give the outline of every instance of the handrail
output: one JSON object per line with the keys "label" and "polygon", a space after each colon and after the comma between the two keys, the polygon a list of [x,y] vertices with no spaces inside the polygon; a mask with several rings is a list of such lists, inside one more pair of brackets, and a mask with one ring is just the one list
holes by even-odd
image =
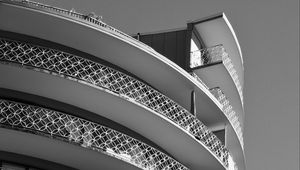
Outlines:
{"label": "handrail", "polygon": [[152,51],[154,51],[154,49],[142,42],[137,40],[129,35],[105,23],[99,19],[99,17],[92,13],[88,14],[87,15],[76,12],[73,10],[68,10],[40,3],[32,1],[26,0],[0,0],[0,2],[10,3],[13,4],[20,5],[26,7],[42,10],[45,10],[49,12],[54,12],[57,14],[61,14],[64,16],[71,17],[78,20],[83,21],[86,23],[91,24],[96,27],[102,29],[109,31],[115,35],[120,36],[123,38],[127,37],[126,38],[136,45],[144,47]]}
{"label": "handrail", "polygon": [[105,126],[74,116],[68,114],[45,108],[9,100],[1,99],[0,97],[0,127],[19,129],[19,130],[32,132],[37,135],[40,135],[52,138],[61,139],[64,141],[77,144],[85,148],[89,148],[124,161],[142,169],[151,169],[188,170],[188,168],[164,153],[134,138]]}
{"label": "handrail", "polygon": [[177,124],[180,129],[194,137],[203,145],[226,167],[228,166],[228,151],[219,139],[199,120],[191,113],[171,99],[144,83],[119,71],[87,59],[64,52],[27,43],[0,38],[0,62],[7,63],[13,63],[31,69],[57,75],[89,85],[105,89],[126,99],[140,104],[159,114]]}

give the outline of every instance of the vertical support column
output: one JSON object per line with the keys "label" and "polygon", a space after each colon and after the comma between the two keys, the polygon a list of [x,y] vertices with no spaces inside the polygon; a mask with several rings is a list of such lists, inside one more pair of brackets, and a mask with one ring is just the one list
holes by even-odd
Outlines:
{"label": "vertical support column", "polygon": [[230,127],[228,126],[232,126],[230,124],[226,123],[225,126],[225,142],[223,143],[225,147],[226,146],[227,148],[228,144],[228,140],[229,130]]}
{"label": "vertical support column", "polygon": [[197,112],[196,109],[196,102],[195,104],[196,101],[195,92],[194,89],[191,93],[191,112],[195,117]]}

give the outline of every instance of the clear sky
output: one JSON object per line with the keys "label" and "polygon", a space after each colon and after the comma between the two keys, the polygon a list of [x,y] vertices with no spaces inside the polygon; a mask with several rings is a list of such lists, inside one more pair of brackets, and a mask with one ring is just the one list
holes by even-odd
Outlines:
{"label": "clear sky", "polygon": [[245,75],[245,90],[244,88],[246,118],[245,127],[245,139],[246,161],[247,170],[299,170],[299,0],[293,0],[176,0],[87,0],[83,1],[77,0],[38,0],[41,2],[69,9],[74,8],[78,11],[83,13],[94,12],[99,15],[103,15],[103,20],[109,24],[127,33],[131,34],[139,32],[150,32],[173,28],[185,27],[188,20],[194,20],[220,12],[225,12],[231,23],[236,33],[240,43],[244,57]]}

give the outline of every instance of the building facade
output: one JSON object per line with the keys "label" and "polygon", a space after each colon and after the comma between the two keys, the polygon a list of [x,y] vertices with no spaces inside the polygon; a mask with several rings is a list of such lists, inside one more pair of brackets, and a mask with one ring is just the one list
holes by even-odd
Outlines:
{"label": "building facade", "polygon": [[5,169],[126,169],[170,169],[245,170],[243,131],[244,114],[243,93],[243,58],[237,38],[227,18],[224,13],[187,23],[187,28],[149,33],[140,33],[130,36],[101,21],[101,17],[92,13],[86,15],[52,6],[29,1],[0,0],[0,151],[0,168]]}

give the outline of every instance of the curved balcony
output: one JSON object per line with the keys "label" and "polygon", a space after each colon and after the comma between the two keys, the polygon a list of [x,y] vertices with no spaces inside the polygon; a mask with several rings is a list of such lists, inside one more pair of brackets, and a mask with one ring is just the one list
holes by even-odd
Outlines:
{"label": "curved balcony", "polygon": [[[223,107],[222,109],[227,118],[227,120],[223,120],[223,122],[227,122],[228,121],[230,123],[230,127],[226,127],[227,134],[226,137],[227,141],[226,146],[229,149],[232,156],[229,156],[231,160],[231,164],[235,164],[239,166],[236,167],[244,167],[244,150],[243,133],[240,124],[241,121],[239,116],[236,113],[234,109],[230,103],[230,99],[229,101],[226,96],[220,87],[209,88],[195,73],[191,73],[191,74],[194,78],[205,86],[213,94]],[[214,128],[219,128],[217,127],[211,127]]]}
{"label": "curved balcony", "polygon": [[3,99],[0,99],[0,126],[10,128],[31,132],[37,135],[58,139],[79,145],[82,147],[91,149],[116,158],[131,164],[142,169],[183,169],[187,170],[187,168],[172,158],[152,147],[133,138],[105,126],[70,115],[60,112],[40,107]]}
{"label": "curved balcony", "polygon": [[191,60],[190,67],[193,68],[199,67],[212,64],[219,62],[222,62],[230,75],[237,89],[242,104],[243,106],[243,95],[242,86],[241,86],[237,72],[228,54],[223,46],[224,45],[217,45],[215,46],[191,52]]}
{"label": "curved balcony", "polygon": [[238,115],[236,115],[236,113],[233,108],[230,104],[230,102],[222,91],[220,87],[209,88],[195,73],[191,73],[192,76],[198,81],[202,84],[208,89],[210,90],[210,91],[220,103],[223,107],[222,108],[223,113],[226,115],[227,119],[235,130],[236,134],[238,137],[241,144],[240,144],[243,149],[243,133],[240,124],[241,121],[238,119],[240,119]]}
{"label": "curved balcony", "polygon": [[[145,131],[140,131],[141,134],[150,135],[149,139],[157,139],[155,142],[161,146],[169,147],[167,151],[171,153],[177,160],[186,160],[180,162],[190,162],[192,168],[197,168],[205,166],[210,167],[219,167],[218,163],[213,163],[213,159],[217,159],[225,168],[228,164],[227,160],[228,152],[214,134],[208,130],[204,124],[202,123],[190,113],[178,104],[151,87],[125,74],[106,66],[81,57],[60,51],[17,41],[5,39],[2,38],[0,42],[0,61],[9,65],[4,68],[3,73],[7,72],[6,67],[12,76],[21,74],[21,71],[10,71],[9,69],[14,65],[31,69],[39,72],[43,72],[62,77],[93,87],[98,91],[101,89],[111,94],[115,94],[120,98],[125,99],[134,104],[134,108],[142,106],[156,115],[166,120],[174,126],[172,127],[163,122],[165,127],[158,132],[152,132],[148,130],[154,128],[153,124]],[[160,144],[162,139],[157,134],[168,128],[179,128],[180,132],[175,133],[185,133],[192,137],[191,145],[187,145],[185,149],[191,147],[194,153],[188,152],[186,156],[182,157],[183,152],[177,152],[181,149],[173,149],[182,146],[181,137],[175,138],[178,142],[178,146],[172,146],[168,143]],[[114,118],[112,115],[106,115],[109,119],[123,121],[120,119],[127,119],[126,126],[138,131],[142,129],[141,126],[145,127],[153,118],[146,119],[147,122],[137,122],[120,115],[119,112],[125,112],[124,108],[123,111],[118,111]],[[21,86],[31,86],[30,82],[37,83],[50,81],[54,85],[56,80],[45,80],[43,75],[39,75],[44,79],[37,81],[34,74],[28,72],[29,76],[26,83],[24,82]],[[11,88],[13,84],[18,86],[17,80],[6,80],[4,75],[4,81],[8,83],[6,88]],[[135,114],[137,119],[145,119],[139,112],[130,110],[131,114]],[[42,87],[35,86],[32,90],[43,91],[37,89]],[[104,96],[105,99],[98,101],[108,100],[109,96]],[[78,90],[87,92],[84,94],[88,96],[88,90]],[[23,70],[22,74],[28,74]],[[203,147],[199,148],[199,142]],[[159,127],[156,121],[155,126]],[[46,88],[50,90],[51,86]],[[69,87],[65,87],[66,91]],[[29,93],[37,93],[32,91]],[[78,103],[75,105],[83,105]],[[109,106],[102,106],[107,108]],[[175,141],[171,144],[174,145]]]}
{"label": "curved balcony", "polygon": [[32,1],[26,0],[1,0],[0,2],[2,2],[10,4],[19,5],[30,8],[37,9],[59,14],[67,17],[71,17],[74,19],[78,20],[87,24],[96,25],[100,28],[105,29],[110,32],[115,34],[117,36],[125,37],[137,45],[154,51],[151,47],[139,41],[127,34],[126,34],[119,30],[101,21],[100,17],[92,13],[88,14],[87,15],[76,12],[72,10],[68,10],[48,5]]}
{"label": "curved balcony", "polygon": [[231,125],[231,126],[227,127],[226,130],[227,132],[226,137],[227,139],[226,146],[230,151],[230,156],[234,159],[230,161],[239,166],[236,167],[244,167],[244,157],[245,159],[244,152],[244,144],[243,135],[240,124],[241,121],[238,119],[240,119],[234,110],[226,96],[219,87],[214,87],[216,88],[211,88],[210,90],[212,93],[219,101],[223,106],[223,111],[227,117]]}
{"label": "curved balcony", "polygon": [[[239,125],[242,133],[243,129],[244,112],[242,100],[239,98],[243,98],[242,89],[240,85],[238,77],[229,57],[222,45],[218,45],[213,47],[204,49],[199,51],[195,51],[191,56],[191,67],[193,67],[193,76],[198,77],[198,81],[200,80],[204,82],[209,88],[216,87],[220,87],[227,97],[239,118]],[[234,88],[238,86],[240,88]],[[242,140],[240,144],[243,144]]]}
{"label": "curved balcony", "polygon": [[200,37],[202,42],[205,47],[209,47],[214,46],[218,44],[223,44],[228,53],[237,72],[238,77],[240,82],[241,88],[243,88],[244,75],[243,58],[240,46],[236,35],[228,19],[224,13],[221,13],[216,15],[204,18],[199,20],[193,21],[189,24],[192,24],[194,29]]}
{"label": "curved balcony", "polygon": [[[24,35],[29,35],[41,39],[49,41],[66,46],[99,58],[119,67],[141,78],[149,84],[178,103],[183,107],[189,110],[191,106],[191,91],[194,90],[197,96],[201,101],[198,108],[201,113],[205,114],[212,119],[216,117],[222,116],[221,106],[209,91],[196,81],[184,70],[151,48],[111,27],[97,20],[92,16],[79,14],[74,12],[36,3],[26,1],[24,2],[14,2],[6,0],[2,0],[0,4],[1,5],[0,18],[0,30],[7,31]],[[22,24],[25,22],[24,21],[32,24]],[[83,36],[73,36],[75,35],[85,35]],[[48,25],[54,25],[50,28]],[[60,29],[53,29],[53,27],[58,28]],[[168,81],[165,81],[167,76]]]}

